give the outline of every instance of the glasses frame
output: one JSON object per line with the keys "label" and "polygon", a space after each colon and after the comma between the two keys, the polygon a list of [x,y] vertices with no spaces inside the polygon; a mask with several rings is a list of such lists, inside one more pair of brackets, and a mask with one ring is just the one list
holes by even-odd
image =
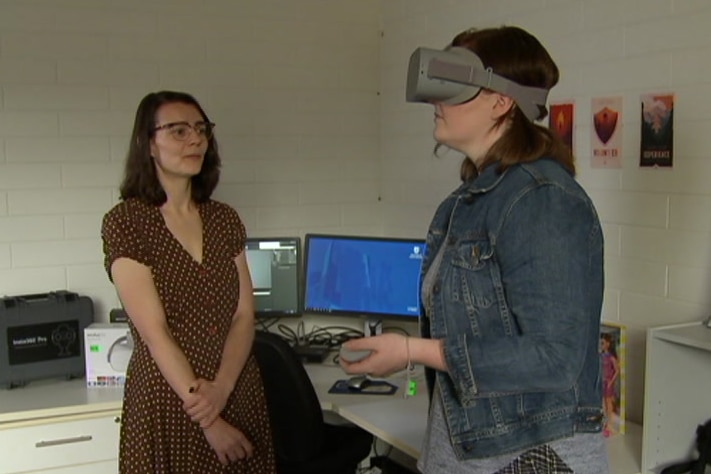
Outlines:
{"label": "glasses frame", "polygon": [[[202,121],[191,124],[186,121],[180,121],[176,122],[172,122],[157,126],[152,131],[154,133],[160,130],[166,130],[170,133],[173,127],[180,125],[189,127],[198,137],[202,137],[209,141],[213,137],[216,124],[212,122]],[[171,133],[170,136],[179,141],[188,141],[189,135],[182,139]],[[203,134],[198,128],[200,126],[206,126],[206,133]]]}

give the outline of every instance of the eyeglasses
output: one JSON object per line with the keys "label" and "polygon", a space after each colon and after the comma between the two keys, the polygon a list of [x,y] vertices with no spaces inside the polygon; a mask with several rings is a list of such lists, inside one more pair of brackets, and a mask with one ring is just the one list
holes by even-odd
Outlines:
{"label": "eyeglasses", "polygon": [[191,131],[195,131],[198,136],[208,140],[212,137],[215,124],[210,122],[197,122],[193,125],[187,122],[172,122],[153,128],[154,132],[161,130],[167,130],[170,135],[175,139],[179,141],[184,141],[188,139]]}

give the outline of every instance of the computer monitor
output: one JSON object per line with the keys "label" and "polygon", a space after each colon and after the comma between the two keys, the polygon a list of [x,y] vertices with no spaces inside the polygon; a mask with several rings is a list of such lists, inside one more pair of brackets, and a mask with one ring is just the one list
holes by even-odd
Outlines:
{"label": "computer monitor", "polygon": [[304,312],[326,315],[363,316],[372,322],[387,318],[417,320],[420,313],[420,271],[425,249],[425,241],[420,239],[312,234],[306,234],[305,242]]}
{"label": "computer monitor", "polygon": [[301,247],[301,239],[297,237],[249,237],[246,242],[246,256],[252,280],[255,305],[255,316],[259,318],[282,317],[292,317],[301,315],[300,290],[301,263],[300,259]]}

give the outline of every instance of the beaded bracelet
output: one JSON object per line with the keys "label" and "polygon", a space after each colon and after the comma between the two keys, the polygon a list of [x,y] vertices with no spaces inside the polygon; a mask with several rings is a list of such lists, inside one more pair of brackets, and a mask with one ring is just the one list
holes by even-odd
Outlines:
{"label": "beaded bracelet", "polygon": [[410,351],[409,344],[409,336],[405,336],[406,349],[407,357],[407,365],[405,369],[406,376],[406,381],[404,397],[412,396],[416,395],[417,391],[417,383],[412,377],[414,374],[414,366],[411,361]]}

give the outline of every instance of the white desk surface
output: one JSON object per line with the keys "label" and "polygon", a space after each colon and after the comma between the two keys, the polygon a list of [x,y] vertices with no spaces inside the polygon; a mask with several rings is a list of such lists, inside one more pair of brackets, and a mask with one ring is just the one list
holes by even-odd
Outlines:
{"label": "white desk surface", "polygon": [[419,394],[413,397],[404,398],[399,394],[394,394],[394,398],[355,405],[340,407],[338,411],[339,415],[369,432],[375,436],[415,459],[419,457],[427,422],[428,400],[426,394]]}
{"label": "white desk surface", "polygon": [[[428,399],[423,386],[415,397],[404,398],[401,387],[394,395],[368,395],[328,394],[329,390],[336,380],[349,378],[337,365],[306,364],[306,368],[321,402],[322,409],[333,412],[414,458],[418,458],[426,427]],[[123,392],[121,388],[87,388],[84,378],[70,381],[50,380],[32,382],[26,386],[9,390],[0,390],[0,425],[18,422],[24,422],[46,418],[77,415],[112,410],[120,410]],[[638,474],[640,470],[642,431],[639,425],[627,423],[627,434],[613,436],[607,440],[612,474]],[[403,381],[400,376],[388,381],[400,387]]]}
{"label": "white desk surface", "polygon": [[428,401],[423,382],[419,384],[423,387],[415,397],[404,398],[402,387],[405,379],[401,376],[394,376],[387,381],[399,387],[394,395],[367,395],[329,394],[328,391],[337,380],[350,378],[339,366],[326,364],[322,365],[306,364],[306,369],[314,384],[323,409],[333,411],[343,418],[371,433],[375,436],[414,458],[418,458],[427,421],[427,413]]}
{"label": "white desk surface", "polygon": [[121,410],[123,392],[122,388],[87,388],[85,379],[64,380],[48,379],[40,381],[33,381],[25,386],[6,390],[0,390],[0,425],[4,423],[20,422],[55,417],[77,415],[110,410]]}
{"label": "white desk surface", "polygon": [[[419,457],[427,422],[428,400],[424,383],[420,383],[421,388],[416,396],[404,398],[401,388],[391,396],[375,395],[355,395],[327,394],[328,390],[336,380],[348,377],[337,366],[317,365],[306,365],[307,371],[312,379],[322,403],[322,409],[334,411],[340,416],[365,430],[415,459]],[[639,474],[641,469],[642,430],[640,425],[627,422],[627,434],[613,436],[607,439],[608,456],[610,461],[610,473],[615,474]],[[397,377],[389,381],[400,387],[404,379]]]}

